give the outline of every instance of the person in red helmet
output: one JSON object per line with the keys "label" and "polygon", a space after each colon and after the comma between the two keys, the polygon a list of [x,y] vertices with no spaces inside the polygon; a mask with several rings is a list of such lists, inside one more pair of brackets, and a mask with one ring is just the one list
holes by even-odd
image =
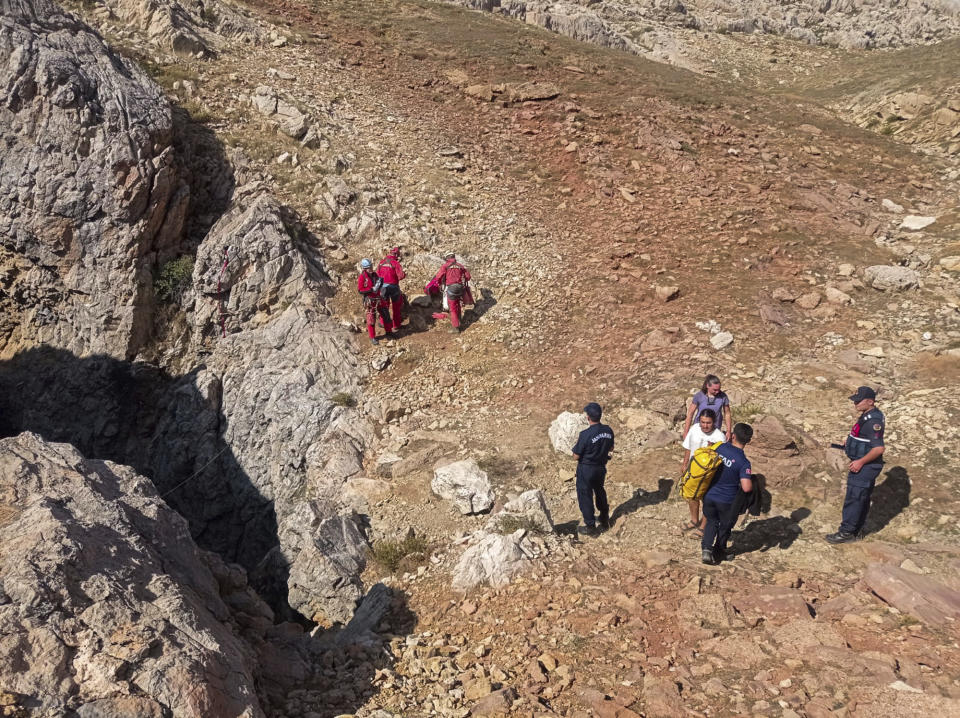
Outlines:
{"label": "person in red helmet", "polygon": [[361,269],[357,282],[357,289],[363,300],[368,334],[371,343],[376,346],[379,342],[376,336],[376,322],[378,313],[389,337],[392,327],[390,317],[387,308],[387,302],[381,297],[382,280],[373,269],[372,260],[364,258],[360,262]]}
{"label": "person in red helmet", "polygon": [[377,273],[383,282],[382,295],[392,308],[392,322],[393,332],[398,332],[402,323],[403,294],[398,283],[406,277],[400,262],[400,248],[394,246],[380,262],[377,268]]}
{"label": "person in red helmet", "polygon": [[469,271],[457,260],[455,254],[451,252],[444,255],[444,263],[434,276],[433,281],[437,282],[443,290],[448,303],[451,323],[450,333],[460,333],[461,313],[465,297],[470,297],[468,283],[471,278]]}

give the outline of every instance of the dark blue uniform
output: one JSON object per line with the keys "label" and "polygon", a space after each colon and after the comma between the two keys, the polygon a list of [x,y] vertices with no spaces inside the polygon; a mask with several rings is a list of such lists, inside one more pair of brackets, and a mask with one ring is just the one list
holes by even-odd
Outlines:
{"label": "dark blue uniform", "polygon": [[590,528],[595,528],[594,503],[594,495],[601,525],[606,526],[609,521],[609,507],[604,486],[606,467],[610,453],[614,447],[614,433],[609,426],[597,422],[580,433],[577,443],[573,448],[573,453],[579,456],[576,474],[576,485],[579,507],[583,516],[585,525]]}
{"label": "dark blue uniform", "polygon": [[[846,495],[843,508],[840,532],[847,534],[859,534],[863,528],[866,519],[875,482],[883,467],[882,455],[868,464],[864,464],[859,472],[848,472]],[[873,447],[884,446],[885,417],[876,407],[864,411],[853,426],[846,440],[844,449],[847,456],[851,461],[863,458]]]}

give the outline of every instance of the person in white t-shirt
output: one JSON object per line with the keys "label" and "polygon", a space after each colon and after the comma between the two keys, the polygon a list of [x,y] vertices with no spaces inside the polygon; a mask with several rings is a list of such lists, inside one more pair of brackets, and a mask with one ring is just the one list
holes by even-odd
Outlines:
{"label": "person in white t-shirt", "polygon": [[[686,472],[692,455],[696,450],[726,440],[725,434],[716,427],[716,412],[711,409],[703,409],[700,414],[698,423],[691,426],[682,443],[684,450],[684,455],[681,468],[682,474]],[[690,514],[690,521],[684,524],[683,528],[684,532],[695,531],[697,536],[701,536],[705,521],[700,514],[700,499],[689,499],[688,503]]]}

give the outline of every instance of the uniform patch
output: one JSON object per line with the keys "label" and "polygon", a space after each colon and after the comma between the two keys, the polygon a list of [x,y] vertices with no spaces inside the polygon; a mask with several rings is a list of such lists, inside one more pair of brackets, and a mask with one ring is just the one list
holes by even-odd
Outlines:
{"label": "uniform patch", "polygon": [[880,424],[875,424],[874,423],[873,428],[874,431],[878,431],[882,430],[883,426]]}
{"label": "uniform patch", "polygon": [[744,470],[744,473],[749,474],[751,474],[751,469],[752,468],[748,467]]}

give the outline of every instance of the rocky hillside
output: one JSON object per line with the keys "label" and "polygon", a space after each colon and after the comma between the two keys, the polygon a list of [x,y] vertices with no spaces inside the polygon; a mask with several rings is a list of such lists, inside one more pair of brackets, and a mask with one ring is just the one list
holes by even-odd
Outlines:
{"label": "rocky hillside", "polygon": [[[44,0],[3,3],[0,186],[7,231],[0,233],[0,435],[6,482],[0,524],[0,609],[13,639],[0,646],[1,704],[8,714],[365,716],[766,714],[790,716],[951,714],[957,710],[957,549],[953,388],[960,376],[956,165],[942,134],[923,119],[949,99],[938,95],[913,116],[866,128],[874,53],[703,31],[747,18],[778,36],[800,27],[845,29],[869,16],[889,45],[925,42],[953,31],[951,7],[877,4],[808,9],[656,6],[662,27],[697,39],[685,16],[703,18],[697,48],[723,71],[695,73],[623,50],[546,32],[560,21],[519,23],[521,3],[499,3],[501,18],[448,4],[397,0],[185,4],[111,0],[59,8]],[[748,453],[768,483],[763,513],[736,530],[733,560],[707,568],[680,526],[685,510],[673,499],[685,402],[708,371],[722,376],[737,418],[758,428]],[[889,420],[887,464],[865,542],[835,549],[821,540],[838,522],[844,466],[828,446],[848,430],[850,389],[875,385]],[[615,526],[594,542],[579,535],[569,450],[586,400],[601,401],[619,440],[608,483]],[[411,306],[399,339],[369,346],[354,288],[358,260],[401,245]],[[451,336],[421,288],[446,251],[456,251],[474,273],[477,298],[462,335]],[[949,42],[895,53],[942,52],[943,64],[923,71],[936,88],[952,84]],[[576,5],[577,15],[611,13],[611,2]],[[919,70],[901,69],[899,92],[916,85]],[[909,152],[907,134],[937,153]],[[830,79],[805,73],[829,62],[834,74]]]}

